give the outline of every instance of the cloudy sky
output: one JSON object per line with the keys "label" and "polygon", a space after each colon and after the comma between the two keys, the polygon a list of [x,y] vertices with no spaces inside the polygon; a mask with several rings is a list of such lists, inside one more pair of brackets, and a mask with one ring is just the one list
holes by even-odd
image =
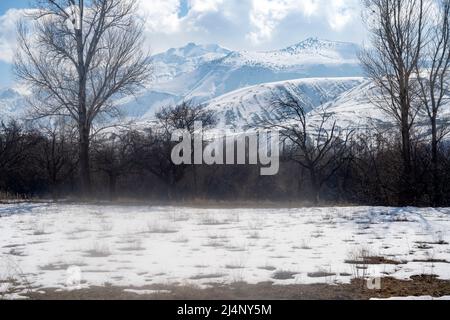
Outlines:
{"label": "cloudy sky", "polygon": [[[182,46],[189,42],[205,43],[216,43],[231,49],[264,50],[281,48],[298,42],[312,36],[332,40],[362,42],[364,34],[364,29],[361,24],[359,4],[359,0],[139,0],[141,4],[141,14],[146,17],[146,34],[150,48],[155,53],[163,51],[169,48]],[[0,0],[0,86],[10,85],[12,80],[10,69],[10,64],[14,55],[14,45],[15,24],[24,9],[30,6],[31,0]]]}

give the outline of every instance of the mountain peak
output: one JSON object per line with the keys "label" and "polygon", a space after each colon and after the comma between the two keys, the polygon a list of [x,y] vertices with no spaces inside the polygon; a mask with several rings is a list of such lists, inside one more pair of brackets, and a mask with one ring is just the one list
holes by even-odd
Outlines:
{"label": "mountain peak", "polygon": [[222,58],[231,52],[230,51],[218,45],[214,44],[201,45],[193,42],[190,42],[181,48],[172,48],[162,53],[153,56],[152,61],[154,65],[156,82],[169,81],[180,75],[193,71],[206,63]]}
{"label": "mountain peak", "polygon": [[357,44],[346,42],[333,41],[317,38],[319,37],[310,37],[296,44],[283,49],[283,51],[294,53],[301,51],[317,51],[331,49],[341,49],[339,48],[354,50],[357,48]]}
{"label": "mountain peak", "polygon": [[229,50],[222,47],[216,44],[206,44],[206,45],[194,43],[195,42],[190,42],[182,47],[176,48],[172,48],[163,53],[156,55],[156,57],[161,56],[176,56],[188,58],[191,57],[197,57],[202,56],[208,54],[225,54],[229,53]]}

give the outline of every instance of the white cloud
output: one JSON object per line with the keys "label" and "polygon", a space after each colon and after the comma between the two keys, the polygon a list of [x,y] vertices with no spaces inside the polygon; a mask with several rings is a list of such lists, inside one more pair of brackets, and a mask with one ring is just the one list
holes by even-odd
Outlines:
{"label": "white cloud", "polygon": [[[274,31],[280,22],[288,16],[293,11],[300,11],[300,6],[298,2],[294,0],[252,0],[253,9],[250,13],[250,21],[255,30],[251,32],[246,36],[254,43],[259,43],[270,39]],[[313,10],[312,6],[308,7],[308,11]],[[310,3],[313,2],[309,0],[306,2]]]}
{"label": "white cloud", "polygon": [[338,31],[343,29],[346,26],[354,19],[359,18],[359,8],[355,0],[333,0],[327,8],[327,19],[329,24],[331,28]]}
{"label": "white cloud", "polygon": [[13,61],[14,53],[16,46],[16,27],[17,23],[21,18],[26,11],[21,9],[9,9],[4,15],[0,16],[0,60],[4,62],[10,63]]}
{"label": "white cloud", "polygon": [[[154,53],[170,48],[184,45],[188,42],[209,43],[217,43],[233,49],[261,50],[278,48],[298,42],[309,36],[313,36],[344,41],[361,41],[363,30],[360,25],[358,0],[150,0],[140,0],[140,14],[146,18],[146,34],[149,45]],[[24,10],[12,9],[0,16],[0,60],[9,62],[13,59],[15,43],[15,24]],[[188,12],[179,13],[183,3],[188,8]]]}
{"label": "white cloud", "polygon": [[250,20],[253,30],[246,36],[255,44],[271,40],[274,33],[282,22],[288,19],[303,19],[308,21],[314,18],[319,20],[323,24],[327,23],[331,29],[339,31],[348,25],[356,16],[359,9],[356,4],[356,0],[265,0],[252,0],[252,10],[250,13]]}
{"label": "white cloud", "polygon": [[154,0],[150,1],[146,0],[140,0],[140,8],[142,15],[146,20],[146,27],[149,32],[173,33],[178,31],[180,26],[180,19],[178,15],[180,8],[180,0]]}
{"label": "white cloud", "polygon": [[224,0],[183,0],[188,1],[189,15],[185,17],[180,17],[181,3],[182,0],[139,0],[142,15],[146,20],[146,26],[149,32],[171,34],[179,32],[183,28],[194,25],[195,23],[202,15],[219,11],[224,4]]}
{"label": "white cloud", "polygon": [[[261,48],[272,47],[277,43],[286,43],[297,34],[295,41],[299,41],[305,36],[320,36],[334,39],[334,33],[339,33],[339,40],[346,40],[345,34],[346,30],[350,40],[354,40],[359,33],[346,29],[359,19],[359,0],[151,0],[140,0],[143,11],[147,19],[147,29],[152,48],[158,51],[164,50],[168,46],[177,46],[189,41],[221,43],[236,48]],[[189,11],[181,17],[179,13],[182,1],[186,2]]]}
{"label": "white cloud", "polygon": [[223,4],[225,0],[189,0],[189,6],[191,11],[200,13],[213,12],[217,12]]}

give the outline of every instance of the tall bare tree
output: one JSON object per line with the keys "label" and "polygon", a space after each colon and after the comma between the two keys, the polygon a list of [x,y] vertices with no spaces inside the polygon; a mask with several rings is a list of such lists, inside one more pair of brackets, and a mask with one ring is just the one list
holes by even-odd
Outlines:
{"label": "tall bare tree", "polygon": [[143,25],[137,15],[137,0],[36,0],[36,8],[31,15],[32,23],[22,22],[19,26],[19,51],[16,58],[15,69],[18,77],[28,83],[34,90],[33,108],[36,117],[61,116],[71,118],[77,122],[79,138],[79,166],[82,190],[85,195],[89,193],[91,185],[89,152],[91,136],[95,123],[103,116],[113,116],[117,114],[114,102],[117,97],[135,92],[147,79],[151,70],[148,57],[143,51]]}
{"label": "tall bare tree", "polygon": [[442,140],[449,132],[448,124],[442,116],[442,106],[449,102],[450,86],[450,0],[433,0],[434,8],[433,15],[428,17],[428,26],[423,57],[417,66],[417,72],[421,93],[421,98],[425,113],[429,119],[431,130],[431,154],[432,176],[432,201],[434,206],[440,205],[442,196],[440,186],[439,161],[439,146]]}
{"label": "tall bare tree", "polygon": [[[211,129],[217,125],[217,119],[213,111],[206,109],[205,105],[195,103],[191,101],[185,101],[175,106],[169,106],[157,113],[156,117],[159,123],[160,128],[159,129],[163,136],[165,136],[170,142],[172,133],[176,130],[186,130],[193,136],[196,129],[195,124],[198,122],[202,124],[203,130]],[[197,195],[198,189],[198,181],[196,165],[191,165],[194,181],[194,191]],[[194,157],[194,151],[192,151],[191,157]]]}
{"label": "tall bare tree", "polygon": [[44,121],[39,121],[36,125],[42,137],[40,144],[40,152],[37,156],[38,165],[42,170],[49,183],[51,193],[53,198],[56,199],[62,183],[64,183],[76,174],[77,163],[78,159],[76,149],[76,145],[77,135],[73,123],[66,121],[67,119],[63,118],[57,119],[49,118]]}
{"label": "tall bare tree", "polygon": [[271,117],[257,121],[254,125],[259,126],[263,126],[268,129],[278,130],[285,143],[285,152],[291,160],[297,163],[306,170],[309,174],[313,195],[313,199],[316,204],[321,201],[321,193],[324,186],[333,176],[351,157],[350,150],[350,145],[353,134],[353,130],[342,130],[336,126],[336,121],[332,120],[332,115],[322,110],[317,110],[314,117],[316,121],[311,121],[311,117],[307,114],[307,110],[311,110],[312,106],[308,105],[301,101],[295,93],[295,88],[290,88],[285,90],[280,94],[274,94],[273,100],[266,114],[271,114]]}
{"label": "tall bare tree", "polygon": [[117,181],[120,177],[126,173],[131,171],[132,167],[131,157],[133,150],[133,142],[136,137],[136,132],[128,130],[120,133],[109,133],[96,137],[93,142],[94,157],[93,157],[97,168],[108,176],[109,184],[109,194],[110,200],[115,200],[116,197]]}
{"label": "tall bare tree", "polygon": [[401,133],[403,170],[402,181],[402,187],[400,191],[401,202],[405,204],[410,202],[412,194],[412,162],[411,139],[413,126],[420,107],[419,91],[416,79],[416,67],[420,59],[424,46],[424,36],[426,9],[425,0],[362,0],[364,7],[364,19],[367,23],[371,36],[371,47],[361,53],[360,60],[368,76],[377,86],[380,92],[377,98],[377,106],[395,118]]}

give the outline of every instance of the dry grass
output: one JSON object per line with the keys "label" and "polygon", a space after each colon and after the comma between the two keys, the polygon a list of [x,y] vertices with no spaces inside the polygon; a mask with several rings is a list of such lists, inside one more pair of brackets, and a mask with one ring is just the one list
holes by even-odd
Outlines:
{"label": "dry grass", "polygon": [[224,247],[226,246],[226,242],[224,242],[221,240],[210,239],[202,246],[207,247],[216,248]]}
{"label": "dry grass", "polygon": [[[204,289],[194,286],[151,285],[142,288],[116,287],[112,286],[104,287],[92,287],[88,289],[60,292],[54,289],[41,290],[44,293],[31,292],[26,295],[32,299],[60,300],[64,299],[79,300],[137,300],[158,300],[162,299],[177,300],[367,300],[371,298],[381,298],[413,296],[430,296],[437,297],[450,295],[450,281],[439,280],[435,277],[425,276],[415,276],[408,280],[399,280],[391,278],[382,278],[382,290],[368,290],[363,280],[355,279],[349,284],[340,284],[286,285],[280,286],[269,282],[252,285],[242,282],[229,285],[214,285]],[[124,291],[128,289],[157,291],[153,294],[140,294]]]}
{"label": "dry grass", "polygon": [[145,250],[145,249],[142,244],[142,241],[138,239],[136,239],[129,243],[130,244],[126,246],[119,249],[121,251],[127,251],[125,252],[134,251],[141,251]]}
{"label": "dry grass", "polygon": [[204,226],[215,226],[226,225],[230,224],[230,222],[226,220],[220,220],[215,217],[211,215],[206,215],[201,218],[199,224],[197,225]]}
{"label": "dry grass", "polygon": [[336,276],[336,273],[332,273],[324,271],[315,271],[317,272],[307,273],[308,277],[313,278],[325,278],[329,277]]}
{"label": "dry grass", "polygon": [[349,264],[360,265],[398,265],[405,264],[408,262],[394,260],[383,257],[377,256],[366,256],[361,259],[353,260],[345,260],[345,263]]}
{"label": "dry grass", "polygon": [[219,274],[219,273],[217,274],[201,274],[191,277],[190,276],[190,280],[197,280],[214,279],[221,278],[227,275],[223,274]]}
{"label": "dry grass", "polygon": [[152,223],[148,223],[147,226],[147,230],[146,228],[145,233],[156,234],[171,234],[176,233],[179,231],[167,225],[163,224]]}
{"label": "dry grass", "polygon": [[272,275],[272,279],[279,280],[289,280],[294,279],[298,272],[284,271],[277,271]]}
{"label": "dry grass", "polygon": [[432,258],[428,259],[414,259],[413,262],[417,262],[430,263],[442,263],[449,264],[450,262],[444,259],[435,259]]}
{"label": "dry grass", "polygon": [[398,265],[405,264],[408,262],[394,260],[374,254],[368,249],[364,248],[361,248],[355,251],[354,251],[349,254],[349,258],[345,262],[346,264],[359,265],[365,266],[368,265]]}
{"label": "dry grass", "polygon": [[90,250],[86,251],[84,255],[87,257],[92,258],[103,258],[108,257],[112,255],[111,251],[107,245],[101,244],[95,244],[93,248]]}
{"label": "dry grass", "polygon": [[273,266],[267,265],[266,266],[258,267],[258,269],[262,270],[271,271],[275,271],[277,268]]}

